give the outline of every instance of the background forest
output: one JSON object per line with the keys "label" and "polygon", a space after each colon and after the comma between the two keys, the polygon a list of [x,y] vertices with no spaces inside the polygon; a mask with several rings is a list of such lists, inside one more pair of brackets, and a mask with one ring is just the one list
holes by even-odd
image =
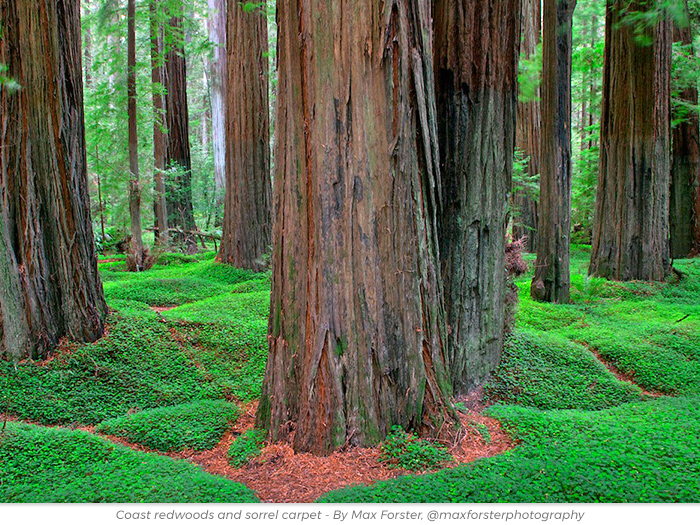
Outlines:
{"label": "background forest", "polygon": [[698,112],[700,1],[552,0],[392,0],[236,2],[221,0],[66,0],[0,0],[0,411],[0,502],[700,502],[700,128]]}

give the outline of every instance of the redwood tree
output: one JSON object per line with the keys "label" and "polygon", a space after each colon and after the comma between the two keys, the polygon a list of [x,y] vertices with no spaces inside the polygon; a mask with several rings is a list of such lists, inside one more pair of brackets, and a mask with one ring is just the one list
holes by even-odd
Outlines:
{"label": "redwood tree", "polygon": [[643,14],[656,7],[655,2],[608,0],[606,18],[606,34],[600,140],[601,152],[590,270],[591,274],[617,280],[663,280],[670,270],[669,251],[670,100],[671,26],[668,16],[662,16],[654,25],[643,25],[637,20],[646,18],[629,14]]}
{"label": "redwood tree", "polygon": [[13,359],[44,356],[63,335],[79,341],[94,341],[103,334],[106,306],[97,269],[97,260],[90,218],[84,129],[80,18],[80,3],[73,0],[0,0],[0,24],[3,34],[0,44],[0,62],[8,65],[8,74],[22,86],[19,93],[0,87],[0,354]]}
{"label": "redwood tree", "polygon": [[150,0],[150,21],[151,57],[154,121],[153,135],[154,167],[154,212],[156,241],[160,244],[168,244],[168,226],[165,179],[164,179],[166,163],[165,157],[166,149],[165,135],[163,130],[165,122],[163,93],[163,31],[160,18],[161,14],[159,0]]}
{"label": "redwood tree", "polygon": [[187,78],[184,46],[182,1],[178,0],[171,7],[171,17],[168,24],[169,42],[166,47],[165,60],[163,71],[163,84],[165,88],[164,101],[167,127],[165,164],[168,171],[166,182],[166,197],[168,216],[168,225],[180,231],[179,240],[185,243],[186,249],[190,252],[196,251],[197,247],[193,232],[196,228],[192,202],[191,172],[192,168],[189,137],[189,115],[187,99]]}
{"label": "redwood tree", "polygon": [[483,382],[499,362],[503,344],[505,301],[505,245],[509,195],[512,176],[517,100],[517,68],[520,32],[520,0],[436,0],[434,6],[438,128],[443,201],[439,221],[440,262],[448,329],[448,361],[455,393],[464,393]]}
{"label": "redwood tree", "polygon": [[414,430],[436,431],[449,414],[450,382],[443,345],[446,338],[438,272],[436,221],[438,169],[436,115],[431,96],[434,91],[430,0],[351,0],[341,5],[323,0],[280,0],[278,4],[279,38],[279,98],[277,127],[272,302],[269,336],[270,349],[257,423],[268,429],[273,440],[283,439],[293,430],[295,449],[325,454],[345,444],[376,445],[395,424]]}
{"label": "redwood tree", "polygon": [[[210,63],[211,95],[212,132],[215,184],[217,191],[223,192],[225,188],[226,174],[225,168],[226,164],[226,124],[225,117],[226,113],[227,55],[227,0],[208,0],[209,13],[208,24],[209,39],[213,47],[213,59]],[[239,49],[244,55],[248,53],[247,44]]]}
{"label": "redwood tree", "polygon": [[262,259],[271,244],[271,206],[269,97],[268,93],[267,22],[264,9],[247,10],[240,2],[230,1],[228,5],[228,89],[226,103],[226,190],[222,240],[218,260],[243,268],[262,270],[265,264]]}
{"label": "redwood tree", "polygon": [[[672,129],[672,158],[670,202],[671,257],[682,258],[691,254],[696,255],[700,254],[700,122],[697,113],[691,109],[684,114],[680,123]],[[674,41],[682,43],[684,53],[694,54],[691,27],[689,23],[674,25]],[[691,106],[698,106],[698,91],[696,85],[689,85],[680,94],[680,98]],[[684,8],[687,14],[687,1]]]}
{"label": "redwood tree", "polygon": [[570,267],[571,177],[571,76],[572,54],[572,17],[577,0],[544,0],[543,38],[542,121],[541,164],[536,268],[531,287],[531,296],[537,300],[558,303],[567,303],[570,299]]}
{"label": "redwood tree", "polygon": [[[537,87],[535,99],[518,102],[517,111],[516,146],[528,159],[526,173],[531,176],[540,174],[541,138],[541,114],[540,91]],[[514,210],[517,214],[516,223],[513,228],[513,238],[518,239],[526,237],[525,250],[532,253],[536,251],[537,241],[537,201],[526,191],[520,190],[513,196]],[[532,59],[536,52],[541,39],[541,0],[522,0],[521,58]]]}

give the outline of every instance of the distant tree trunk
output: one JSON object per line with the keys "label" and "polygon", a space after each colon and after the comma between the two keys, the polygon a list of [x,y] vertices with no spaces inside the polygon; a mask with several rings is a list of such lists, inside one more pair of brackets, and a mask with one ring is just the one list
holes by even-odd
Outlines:
{"label": "distant tree trunk", "polygon": [[239,267],[261,271],[265,265],[263,258],[271,244],[271,218],[270,139],[267,42],[267,20],[264,11],[256,10],[246,12],[241,4],[231,1],[228,6],[228,86],[226,119],[227,131],[226,152],[227,180],[222,237],[218,260]]}
{"label": "distant tree trunk", "polygon": [[[541,140],[541,108],[538,88],[538,95],[536,100],[518,103],[517,112],[516,145],[529,159],[527,166],[527,174],[535,175],[540,173]],[[519,215],[518,220],[513,229],[513,236],[516,240],[526,236],[525,250],[531,253],[536,251],[537,241],[537,202],[526,191],[520,191],[514,197],[514,207]],[[541,0],[522,0],[522,44],[521,54],[526,58],[531,58],[540,42],[541,28]]]}
{"label": "distant tree trunk", "polygon": [[436,0],[434,6],[438,128],[443,204],[439,222],[439,243],[448,331],[448,358],[454,393],[465,393],[484,382],[499,362],[503,344],[505,301],[505,245],[513,162],[517,100],[517,68],[520,33],[520,0]]}
{"label": "distant tree trunk", "polygon": [[0,44],[0,62],[8,66],[8,74],[22,86],[21,92],[12,93],[0,87],[0,262],[0,354],[12,359],[45,356],[63,335],[78,341],[94,341],[102,335],[107,310],[97,269],[97,260],[90,216],[84,129],[80,16],[80,3],[70,0],[0,0],[0,24],[4,32]]}
{"label": "distant tree trunk", "polygon": [[[227,0],[208,0],[209,10],[208,26],[210,43],[214,46],[213,59],[210,64],[212,124],[212,136],[214,157],[215,181],[215,186],[218,194],[223,195],[226,183],[226,140],[225,135],[226,117],[227,47],[226,35],[227,31]],[[247,50],[245,47],[239,51]]]}
{"label": "distant tree trunk", "polygon": [[[683,116],[683,120],[672,131],[672,159],[670,205],[671,257],[676,258],[684,258],[691,254],[696,255],[700,254],[700,131],[698,114],[692,108]],[[674,26],[674,40],[688,46],[691,54],[693,54],[691,25],[681,26]],[[698,106],[698,92],[696,87],[689,87],[680,94],[680,98],[693,106]],[[687,13],[687,1],[685,7]]]}
{"label": "distant tree trunk", "polygon": [[[85,85],[89,88],[92,83],[92,76],[91,72],[92,64],[92,34],[89,25],[84,31],[84,42],[83,46],[84,54],[84,71]],[[85,15],[91,15],[91,7],[90,0],[83,0],[82,4]]]}
{"label": "distant tree trunk", "polygon": [[162,92],[163,86],[163,38],[160,17],[159,0],[150,0],[150,27],[152,82],[153,88],[154,123],[153,137],[154,147],[154,210],[156,243],[163,245],[168,245],[168,228],[166,194],[164,175],[165,171],[165,153],[166,145],[163,130],[164,124],[164,104]]}
{"label": "distant tree trunk", "polygon": [[571,76],[572,54],[572,17],[577,0],[544,0],[542,103],[542,147],[536,269],[531,286],[531,296],[537,300],[558,303],[568,303],[570,299],[570,267],[571,179]]}
{"label": "distant tree trunk", "polygon": [[450,384],[443,345],[446,338],[438,272],[436,220],[438,169],[436,116],[432,96],[434,84],[429,0],[351,0],[340,7],[325,0],[280,0],[278,5],[279,35],[279,97],[276,151],[275,212],[270,350],[257,423],[270,430],[272,440],[284,439],[293,429],[295,449],[324,454],[344,445],[376,445],[394,425],[434,433],[453,412],[449,406]]}
{"label": "distant tree trunk", "polygon": [[129,147],[130,176],[129,189],[129,203],[131,227],[131,254],[134,258],[133,270],[138,271],[144,270],[144,252],[142,236],[141,217],[140,213],[141,197],[139,178],[138,142],[137,123],[136,55],[135,20],[135,0],[128,0],[127,14],[128,20],[127,40],[128,68],[127,79],[128,103],[128,125]]}
{"label": "distant tree trunk", "polygon": [[197,252],[196,238],[190,232],[196,231],[192,201],[191,172],[192,168],[189,135],[189,114],[187,98],[186,65],[182,25],[182,3],[178,1],[171,12],[169,27],[171,43],[167,46],[164,71],[166,123],[167,128],[165,165],[168,172],[166,183],[166,197],[169,227],[178,229],[185,234],[179,236],[178,240],[184,243],[187,252]]}
{"label": "distant tree trunk", "polygon": [[[606,37],[601,124],[601,152],[590,273],[616,280],[663,280],[670,270],[669,251],[670,116],[671,27],[668,17],[663,17],[655,27],[639,28],[622,21],[619,9],[624,6],[629,14],[653,8],[653,3],[637,2],[627,3],[620,0],[609,0],[606,18]],[[640,36],[647,37],[651,43],[641,40]]]}

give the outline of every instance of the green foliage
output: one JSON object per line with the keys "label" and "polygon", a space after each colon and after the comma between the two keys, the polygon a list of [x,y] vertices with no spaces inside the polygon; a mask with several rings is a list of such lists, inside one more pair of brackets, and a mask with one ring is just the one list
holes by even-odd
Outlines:
{"label": "green foliage", "polygon": [[228,452],[229,463],[235,468],[239,468],[247,464],[251,459],[260,455],[266,438],[266,432],[262,430],[252,429],[246,432],[237,438],[231,445]]}
{"label": "green foliage", "polygon": [[208,474],[188,462],[136,451],[84,432],[64,429],[49,429],[26,425],[9,423],[4,434],[0,435],[0,501],[16,503],[60,502],[123,503],[191,502],[250,503],[258,501],[254,493],[241,484]]}
{"label": "green foliage", "polygon": [[518,78],[519,90],[518,99],[520,103],[525,103],[539,100],[539,89],[541,81],[542,69],[542,45],[538,43],[535,53],[529,56],[521,55],[519,63]]}
{"label": "green foliage", "polygon": [[399,426],[393,426],[385,441],[381,443],[379,459],[390,468],[398,468],[415,471],[422,471],[440,468],[453,461],[453,457],[442,446],[436,445],[426,440],[418,438],[412,434],[407,433]]}
{"label": "green foliage", "polygon": [[95,428],[100,433],[122,437],[133,443],[138,443],[152,449],[166,452],[187,449],[204,450],[214,448],[229,427],[239,417],[239,410],[235,405],[221,401],[199,401],[194,403],[158,408],[134,413],[123,417],[106,420]]}
{"label": "green foliage", "polygon": [[318,501],[336,503],[385,502],[403,503],[436,502],[478,502],[483,503],[524,502],[700,502],[700,441],[696,438],[700,430],[700,397],[687,397],[676,399],[661,399],[644,403],[636,403],[597,412],[563,411],[545,411],[516,407],[494,407],[489,414],[500,419],[521,444],[511,452],[426,476],[407,476],[366,486],[352,487],[331,492],[321,497]]}

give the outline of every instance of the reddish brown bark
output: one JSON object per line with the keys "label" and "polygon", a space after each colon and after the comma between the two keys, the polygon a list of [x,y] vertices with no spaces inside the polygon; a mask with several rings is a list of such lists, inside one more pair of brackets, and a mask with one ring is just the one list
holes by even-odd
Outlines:
{"label": "reddish brown bark", "polygon": [[505,301],[505,242],[513,164],[517,99],[517,67],[520,32],[520,0],[436,0],[434,4],[438,129],[443,202],[439,223],[440,258],[448,329],[448,358],[454,393],[465,393],[484,382],[499,362],[503,344]]}
{"label": "reddish brown bark", "polygon": [[429,0],[353,0],[340,4],[319,0],[282,0],[278,3],[279,37],[279,95],[276,158],[272,306],[269,335],[270,350],[257,422],[269,430],[272,440],[284,439],[294,429],[294,448],[324,454],[345,444],[368,445],[378,443],[395,423],[414,430],[436,431],[451,411],[448,405],[450,382],[444,350],[445,333],[438,272],[436,218],[438,171],[436,116],[430,96],[434,91]]}
{"label": "reddish brown bark", "polygon": [[17,94],[0,87],[0,319],[0,354],[14,359],[43,356],[63,335],[79,341],[94,341],[102,335],[106,308],[97,268],[97,261],[90,218],[84,128],[80,21],[80,4],[72,0],[0,0],[0,23],[4,32],[0,44],[0,61],[9,67],[9,75],[23,87]]}
{"label": "reddish brown bark", "polygon": [[[518,103],[517,111],[516,146],[529,159],[526,170],[527,175],[535,175],[540,173],[541,140],[541,109],[539,89],[537,89],[537,99]],[[537,201],[530,196],[527,191],[519,191],[513,196],[514,206],[517,214],[513,230],[513,239],[527,238],[524,245],[526,251],[535,253],[537,244]],[[521,56],[529,59],[534,55],[541,38],[541,0],[522,0],[522,29]]]}
{"label": "reddish brown bark", "polygon": [[571,179],[571,75],[572,53],[572,17],[577,0],[544,0],[543,44],[542,113],[542,133],[541,166],[536,268],[531,287],[531,296],[537,300],[558,303],[567,303],[570,299],[570,267]]}
{"label": "reddish brown bark", "polygon": [[265,12],[257,9],[246,13],[242,4],[231,1],[228,5],[228,84],[226,120],[227,139],[226,144],[226,190],[222,240],[218,260],[244,268],[262,271],[266,265],[263,256],[267,253],[271,244],[271,211],[272,205],[270,171],[270,130],[269,113],[267,39],[267,21]]}
{"label": "reddish brown bark", "polygon": [[[208,26],[209,32],[209,39],[214,47],[213,54],[213,59],[210,64],[213,151],[215,174],[215,186],[218,191],[224,193],[226,181],[226,125],[227,61],[227,0],[208,0],[209,12]],[[240,51],[245,52],[247,44]]]}
{"label": "reddish brown bark", "polygon": [[157,244],[168,244],[168,228],[166,194],[166,190],[164,177],[166,164],[165,155],[166,143],[163,131],[164,125],[164,103],[162,94],[163,86],[163,33],[160,20],[160,13],[159,0],[150,0],[150,24],[151,56],[154,120],[153,138],[154,146],[154,203],[155,233]]}
{"label": "reddish brown bark", "polygon": [[[680,258],[700,254],[700,120],[696,111],[690,109],[682,117],[682,121],[672,130],[672,159],[670,201],[671,257]],[[685,26],[674,26],[674,41],[679,42],[684,46],[684,51],[693,54],[691,26],[688,22]],[[698,89],[692,86],[685,89],[679,96],[682,100],[693,106],[698,105]],[[686,1],[684,10],[688,11]]]}
{"label": "reddish brown bark", "polygon": [[662,17],[658,24],[651,27],[639,27],[621,18],[620,8],[624,6],[629,13],[643,12],[654,7],[653,3],[609,1],[607,5],[601,129],[601,151],[590,274],[617,280],[664,280],[670,269],[669,252],[670,100],[671,29],[668,17]]}

